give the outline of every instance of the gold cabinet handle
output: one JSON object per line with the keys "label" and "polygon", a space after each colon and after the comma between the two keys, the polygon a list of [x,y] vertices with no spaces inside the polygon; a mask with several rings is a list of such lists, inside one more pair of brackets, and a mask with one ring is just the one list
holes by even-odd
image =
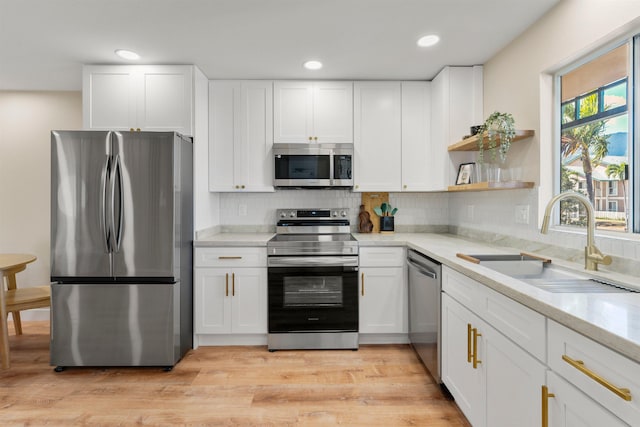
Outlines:
{"label": "gold cabinet handle", "polygon": [[235,273],[232,273],[232,296],[235,296]]}
{"label": "gold cabinet handle", "polygon": [[229,285],[228,281],[229,277],[228,273],[226,273],[225,282],[225,296],[229,297]]}
{"label": "gold cabinet handle", "polygon": [[309,141],[312,141],[313,138],[310,136],[308,138]]}
{"label": "gold cabinet handle", "polygon": [[137,128],[136,131],[139,132],[142,130],[139,128]]}
{"label": "gold cabinet handle", "polygon": [[542,427],[548,427],[548,398],[556,397],[553,393],[549,393],[547,385],[543,385],[542,388],[541,410],[542,414],[542,424],[541,422]]}
{"label": "gold cabinet handle", "polygon": [[364,273],[361,273],[361,296],[365,296],[364,276]]}
{"label": "gold cabinet handle", "polygon": [[405,185],[407,184],[403,185],[403,189],[407,189],[407,185]]}
{"label": "gold cabinet handle", "polygon": [[472,326],[469,322],[467,325],[467,359],[468,363],[472,363]]}
{"label": "gold cabinet handle", "polygon": [[316,143],[318,139],[318,138],[316,135],[314,138],[313,138]]}
{"label": "gold cabinet handle", "polygon": [[472,330],[473,340],[473,352],[472,359],[473,368],[477,370],[477,365],[482,363],[482,361],[477,359],[478,353],[477,337],[481,336],[483,335],[477,332],[477,328],[473,328]]}
{"label": "gold cabinet handle", "polygon": [[241,185],[241,189],[245,189],[245,185]]}
{"label": "gold cabinet handle", "polygon": [[134,128],[130,128],[130,131],[133,132],[136,130]]}
{"label": "gold cabinet handle", "polygon": [[242,259],[242,256],[219,256],[218,259],[221,260],[231,260]]}
{"label": "gold cabinet handle", "polygon": [[583,360],[575,360],[566,355],[562,355],[562,359],[573,367],[577,369],[584,374],[609,390],[621,398],[626,401],[631,401],[632,399],[631,391],[626,388],[621,388],[614,385],[594,372],[585,367]]}

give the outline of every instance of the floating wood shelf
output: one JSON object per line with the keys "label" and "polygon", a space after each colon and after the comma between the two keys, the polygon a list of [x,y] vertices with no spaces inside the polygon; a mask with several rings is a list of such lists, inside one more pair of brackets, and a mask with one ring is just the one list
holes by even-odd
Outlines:
{"label": "floating wood shelf", "polygon": [[[478,137],[479,136],[475,135],[453,144],[448,147],[448,151],[478,151]],[[535,130],[517,130],[514,138],[512,142],[514,142],[529,138],[535,135]],[[487,149],[488,140],[485,132],[484,137],[484,148]],[[498,147],[500,143],[498,139]]]}
{"label": "floating wood shelf", "polygon": [[534,182],[514,181],[506,181],[504,182],[481,182],[468,184],[449,186],[448,189],[449,192],[472,191],[485,191],[502,190],[519,189],[534,188]]}

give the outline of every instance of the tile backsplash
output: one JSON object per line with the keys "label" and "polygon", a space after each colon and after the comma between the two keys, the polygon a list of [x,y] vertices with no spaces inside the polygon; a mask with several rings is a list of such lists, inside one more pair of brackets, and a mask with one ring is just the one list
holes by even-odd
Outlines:
{"label": "tile backsplash", "polygon": [[[221,193],[220,202],[220,223],[223,231],[271,231],[275,229],[276,218],[275,211],[280,208],[349,208],[353,231],[357,231],[357,221],[362,194],[345,190],[278,190],[273,193]],[[395,221],[397,231],[421,231],[426,227],[440,227],[448,224],[448,197],[446,193],[391,193],[389,199],[391,205],[398,208]]]}

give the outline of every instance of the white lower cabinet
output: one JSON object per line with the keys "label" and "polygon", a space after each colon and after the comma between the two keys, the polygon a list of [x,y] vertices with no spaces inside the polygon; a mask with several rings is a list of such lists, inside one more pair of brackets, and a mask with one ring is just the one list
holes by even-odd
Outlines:
{"label": "white lower cabinet", "polygon": [[195,300],[196,304],[195,315],[195,334],[253,333],[267,333],[267,303],[266,268],[239,268],[235,269],[221,268],[198,268],[195,273]]}
{"label": "white lower cabinet", "polygon": [[458,405],[473,426],[497,427],[502,426],[539,426],[541,422],[540,405],[540,388],[545,379],[545,366],[470,311],[444,293],[442,299],[442,328],[443,333],[442,346],[442,378],[455,399]]}
{"label": "white lower cabinet", "polygon": [[547,375],[547,379],[548,393],[553,394],[548,399],[548,420],[546,425],[551,427],[620,427],[629,425],[625,423],[603,407],[553,372],[549,371]]}
{"label": "white lower cabinet", "polygon": [[194,249],[194,323],[195,345],[266,344],[267,324],[267,282],[266,249],[255,247],[209,247]]}
{"label": "white lower cabinet", "polygon": [[380,342],[406,342],[408,330],[408,309],[406,271],[404,264],[404,248],[395,247],[387,248],[360,248],[360,291],[359,314],[359,333],[364,334],[403,334],[399,335],[389,335]]}

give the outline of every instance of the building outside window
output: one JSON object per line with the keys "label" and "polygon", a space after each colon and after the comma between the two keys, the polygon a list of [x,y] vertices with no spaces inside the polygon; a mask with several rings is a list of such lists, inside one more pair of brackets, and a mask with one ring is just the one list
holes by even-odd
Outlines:
{"label": "building outside window", "polygon": [[[625,232],[629,230],[629,215],[632,204],[628,190],[629,167],[633,144],[633,137],[630,132],[629,119],[633,97],[632,84],[634,70],[630,67],[633,41],[629,41],[571,69],[559,77],[561,98],[560,175],[560,192],[575,191],[583,194],[592,202],[596,215],[596,225],[598,229]],[[571,199],[566,199],[560,202],[560,225],[582,226],[586,225],[586,215],[581,204]]]}

